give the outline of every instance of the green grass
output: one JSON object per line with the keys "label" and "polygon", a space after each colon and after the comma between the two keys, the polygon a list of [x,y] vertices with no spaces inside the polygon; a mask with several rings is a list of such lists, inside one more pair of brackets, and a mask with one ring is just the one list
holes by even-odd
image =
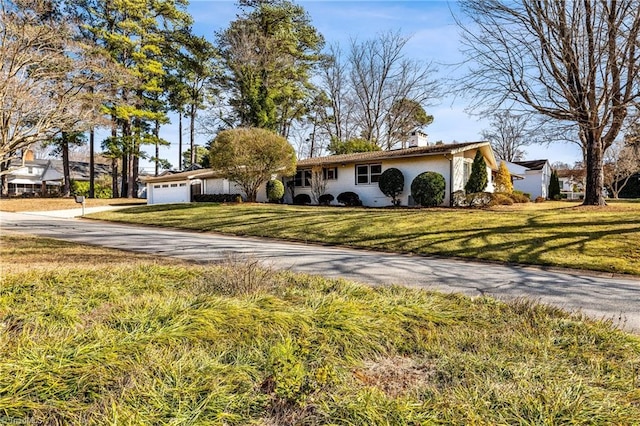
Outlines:
{"label": "green grass", "polygon": [[[45,254],[55,252],[61,258],[79,253],[83,246],[43,239],[3,236],[0,248],[3,272],[0,284],[0,423],[92,425],[119,424],[196,425],[349,424],[353,425],[478,424],[635,424],[640,417],[640,338],[615,329],[610,323],[592,321],[551,308],[523,302],[504,303],[488,298],[470,298],[395,287],[367,287],[347,282],[261,269],[252,259],[205,266],[93,248],[94,261],[63,267],[56,261],[47,267]],[[39,257],[37,270],[15,264],[27,252]]]}
{"label": "green grass", "polygon": [[245,204],[237,205],[191,204],[149,206],[96,214],[91,217],[108,220],[184,228],[201,231],[214,231],[240,235],[259,236],[282,239],[343,245],[386,251],[462,257],[494,261],[564,267],[640,275],[640,204],[617,202],[607,207],[582,207],[575,203],[559,202],[548,202],[539,204],[517,205],[483,210],[477,209],[376,209]]}

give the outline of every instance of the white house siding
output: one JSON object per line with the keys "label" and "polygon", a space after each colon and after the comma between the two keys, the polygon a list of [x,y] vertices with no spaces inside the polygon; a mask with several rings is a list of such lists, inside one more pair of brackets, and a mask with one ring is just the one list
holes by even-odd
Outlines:
{"label": "white house siding", "polygon": [[185,203],[190,201],[190,183],[186,180],[182,181],[178,181],[157,183],[147,183],[147,204]]}
{"label": "white house siding", "polygon": [[514,189],[530,194],[532,200],[534,200],[538,197],[547,198],[548,187],[550,179],[551,172],[547,163],[542,170],[528,170],[524,175],[524,179],[514,181]]}
{"label": "white house siding", "polygon": [[203,191],[204,194],[229,194],[229,181],[225,179],[221,178],[206,178],[205,181]]}
{"label": "white house siding", "polygon": [[[414,178],[423,172],[430,171],[440,173],[445,179],[445,199],[442,205],[449,205],[449,191],[450,161],[442,156],[424,157],[389,159],[377,161],[337,165],[338,173],[338,180],[328,180],[325,193],[332,194],[336,199],[341,192],[351,191],[357,193],[364,206],[382,207],[391,205],[391,199],[383,194],[380,190],[377,182],[369,184],[356,184],[356,165],[381,164],[383,172],[390,168],[396,168],[402,171],[405,181],[405,187],[399,198],[402,205],[409,205],[410,185]],[[311,196],[311,187],[295,187],[295,195],[305,193]],[[286,201],[291,202],[290,194]],[[332,204],[337,204],[336,200]]]}
{"label": "white house siding", "polygon": [[[240,194],[244,197],[244,192],[241,186],[235,182],[220,178],[206,178],[204,186],[204,194]],[[257,198],[256,202],[267,202],[266,189],[266,183],[263,183],[258,190]]]}

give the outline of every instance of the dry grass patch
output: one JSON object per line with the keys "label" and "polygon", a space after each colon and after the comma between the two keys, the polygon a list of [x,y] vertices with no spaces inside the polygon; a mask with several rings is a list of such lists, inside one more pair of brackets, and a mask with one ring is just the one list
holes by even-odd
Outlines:
{"label": "dry grass patch", "polygon": [[280,425],[301,424],[401,425],[444,424],[634,424],[640,416],[639,382],[640,344],[638,337],[616,330],[611,323],[588,320],[558,309],[525,302],[504,303],[488,298],[472,298],[394,287],[368,287],[344,281],[297,274],[263,271],[250,261],[243,267],[238,259],[224,265],[194,265],[126,253],[121,258],[112,250],[93,252],[91,247],[11,236],[3,238],[3,263],[29,253],[41,262],[55,249],[61,258],[73,259],[84,248],[96,256],[93,264],[86,262],[1,274],[0,279],[0,422],[63,425],[146,424]]}
{"label": "dry grass patch", "polygon": [[[0,211],[15,212],[43,211],[62,210],[79,208],[80,204],[76,203],[74,198],[2,198],[0,201]],[[120,198],[116,199],[87,199],[85,201],[85,207],[94,207],[116,205],[126,206],[131,205],[146,205],[146,200]]]}
{"label": "dry grass patch", "polygon": [[135,254],[119,250],[103,248],[96,246],[80,245],[59,240],[45,239],[32,236],[11,233],[0,236],[0,269],[4,274],[13,273],[21,273],[37,271],[54,271],[71,267],[78,268],[99,268],[130,263],[147,264],[154,264],[159,263],[177,265],[186,263],[173,258],[159,259],[158,257]]}

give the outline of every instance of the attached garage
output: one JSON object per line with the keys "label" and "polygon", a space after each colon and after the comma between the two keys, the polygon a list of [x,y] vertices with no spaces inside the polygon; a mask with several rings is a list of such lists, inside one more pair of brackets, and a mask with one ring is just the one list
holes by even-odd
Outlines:
{"label": "attached garage", "polygon": [[147,197],[149,204],[156,204],[173,203],[190,202],[190,186],[188,182],[184,181],[180,182],[173,182],[148,184]]}
{"label": "attached garage", "polygon": [[[218,175],[210,169],[201,169],[177,173],[166,173],[162,175],[154,177],[147,177],[143,179],[147,187],[147,204],[185,203],[193,202],[193,196],[205,193],[210,193],[207,189],[209,183],[219,180]],[[218,191],[213,193],[220,193],[219,188],[215,187]]]}

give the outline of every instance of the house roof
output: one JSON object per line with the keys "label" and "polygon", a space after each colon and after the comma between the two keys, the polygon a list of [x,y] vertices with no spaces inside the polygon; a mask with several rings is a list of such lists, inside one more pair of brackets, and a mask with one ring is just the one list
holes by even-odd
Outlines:
{"label": "house roof", "polygon": [[544,167],[546,163],[547,165],[548,160],[544,159],[540,160],[520,161],[513,161],[513,163],[524,167],[530,170],[542,170]]}
{"label": "house roof", "polygon": [[583,169],[559,169],[555,171],[560,178],[568,177],[572,177],[578,179],[582,179],[585,175],[585,170]]}
{"label": "house roof", "polygon": [[[386,151],[380,151],[335,155],[305,159],[297,162],[297,167],[309,167],[319,165],[323,165],[372,161],[394,158],[404,158],[450,154],[454,154],[477,148],[483,149],[488,149],[491,156],[492,157],[488,159],[492,168],[497,168],[490,146],[489,142],[464,142],[466,143],[443,144]],[[223,175],[221,171],[208,168],[207,169],[191,170],[181,172],[140,178],[143,182],[148,183],[165,182],[222,177]]]}
{"label": "house roof", "polygon": [[205,169],[191,170],[181,172],[166,174],[164,173],[158,176],[149,176],[141,177],[141,181],[151,183],[158,182],[165,182],[187,180],[210,178],[221,177],[222,175],[220,171],[214,170],[210,168]]}
{"label": "house roof", "polygon": [[303,167],[345,163],[349,163],[381,160],[395,158],[404,158],[426,156],[450,154],[454,154],[476,148],[479,148],[490,145],[489,142],[464,142],[466,143],[441,144],[403,149],[399,149],[387,151],[379,151],[345,154],[311,158],[298,161],[298,167]]}

